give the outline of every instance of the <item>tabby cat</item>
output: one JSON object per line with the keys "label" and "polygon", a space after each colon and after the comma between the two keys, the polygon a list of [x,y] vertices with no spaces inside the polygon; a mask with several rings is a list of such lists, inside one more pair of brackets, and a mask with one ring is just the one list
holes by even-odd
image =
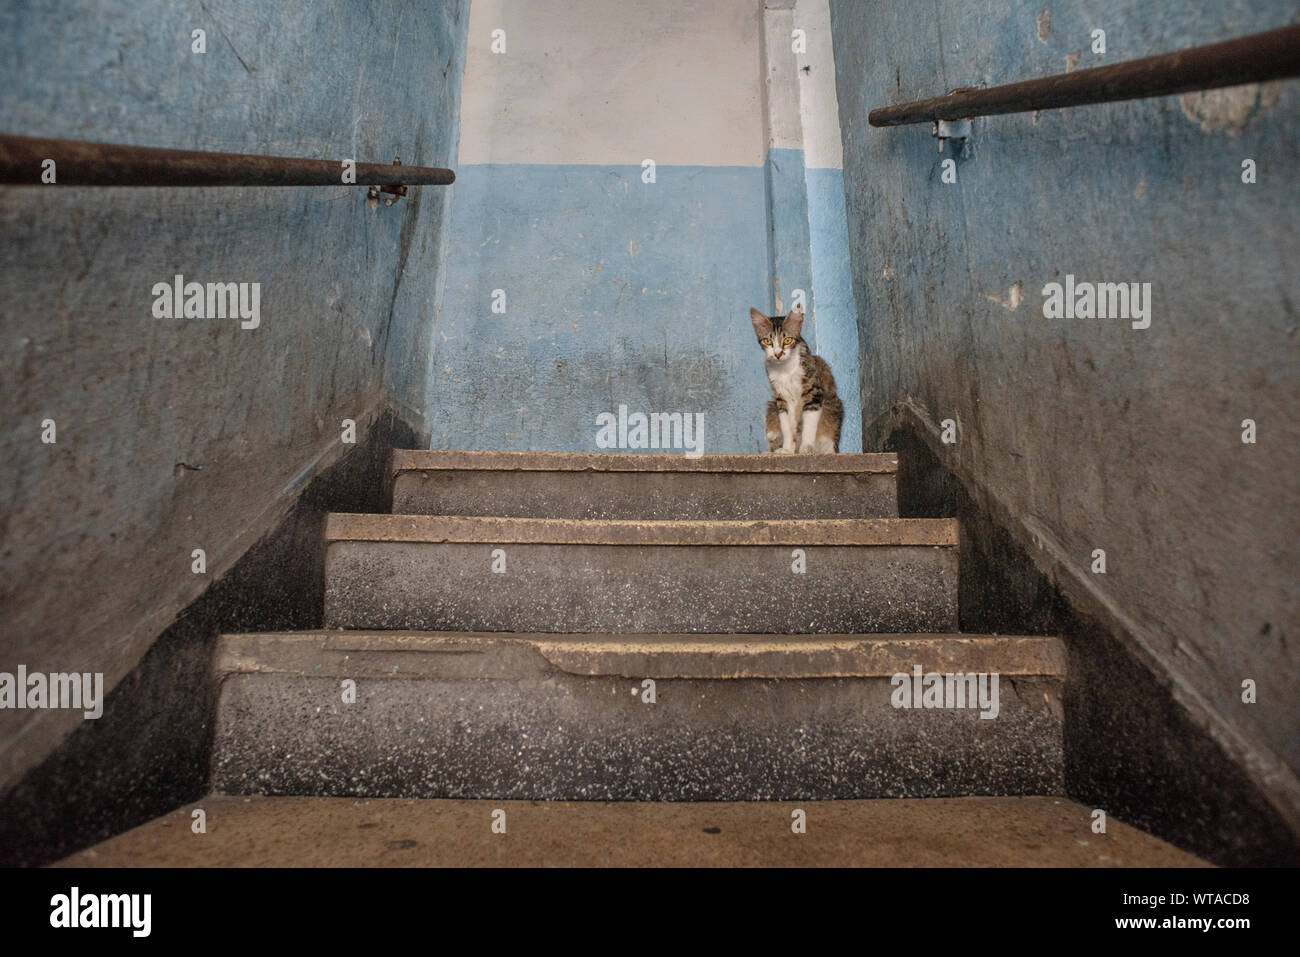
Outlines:
{"label": "tabby cat", "polygon": [[767,404],[766,433],[771,451],[781,453],[837,453],[843,416],[842,402],[837,396],[833,375],[827,363],[812,352],[800,334],[804,318],[802,307],[797,305],[787,316],[769,317],[755,309],[750,309],[750,317],[760,345],[766,355],[766,369],[774,399]]}

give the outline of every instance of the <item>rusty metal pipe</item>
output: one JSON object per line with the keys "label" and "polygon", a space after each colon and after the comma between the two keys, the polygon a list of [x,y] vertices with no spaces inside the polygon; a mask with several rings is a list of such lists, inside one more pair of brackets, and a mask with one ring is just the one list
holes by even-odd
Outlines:
{"label": "rusty metal pipe", "polygon": [[344,183],[342,161],[168,149],[5,135],[0,135],[0,184],[41,185],[44,160],[51,159],[55,162],[56,185],[83,186],[367,186],[451,185],[455,180],[454,172],[448,169],[369,163],[355,163],[355,183]]}
{"label": "rusty metal pipe", "polygon": [[1300,75],[1300,26],[1292,26],[1223,42],[1106,66],[984,89],[967,89],[944,96],[872,110],[868,118],[871,126],[892,126],[1066,107],[1166,95],[1274,80]]}

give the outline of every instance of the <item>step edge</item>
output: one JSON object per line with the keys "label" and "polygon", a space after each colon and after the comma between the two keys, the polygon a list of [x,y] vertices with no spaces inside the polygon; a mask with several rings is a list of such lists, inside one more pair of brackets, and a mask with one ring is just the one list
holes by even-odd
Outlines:
{"label": "step edge", "polygon": [[[308,652],[406,655],[447,652],[486,654],[513,645],[531,649],[555,669],[580,677],[716,679],[736,678],[755,679],[880,678],[912,673],[918,663],[927,674],[940,668],[973,663],[971,659],[1011,655],[1015,660],[995,670],[1000,676],[1063,679],[1067,671],[1064,644],[1055,636],[952,634],[790,635],[738,636],[727,645],[728,636],[674,635],[611,635],[600,638],[578,634],[324,630],[308,632],[256,632],[220,635],[214,658],[214,673],[222,677],[239,674],[294,674],[339,677],[333,671],[305,673],[299,666],[278,666],[266,660],[265,646],[297,645]],[[803,655],[837,656],[833,665],[798,662]],[[419,679],[427,675],[399,672],[368,675],[372,678]],[[786,660],[779,668],[759,660],[765,657]],[[917,656],[936,662],[931,668],[915,660]],[[382,647],[400,641],[407,647]],[[978,652],[971,646],[977,642],[986,646]]]}
{"label": "step edge", "polygon": [[659,454],[538,452],[507,452],[464,450],[425,450],[393,449],[390,459],[390,471],[394,474],[428,471],[531,471],[572,473],[601,472],[640,474],[654,473],[731,474],[897,474],[897,453],[856,453],[812,455],[736,454],[703,455],[692,459],[683,455]]}
{"label": "step edge", "polygon": [[627,546],[811,546],[956,547],[958,543],[958,520],[954,518],[874,518],[755,520],[666,520],[521,518],[481,516],[405,515],[328,512],[324,535],[326,543],[354,541],[416,543],[622,545]]}

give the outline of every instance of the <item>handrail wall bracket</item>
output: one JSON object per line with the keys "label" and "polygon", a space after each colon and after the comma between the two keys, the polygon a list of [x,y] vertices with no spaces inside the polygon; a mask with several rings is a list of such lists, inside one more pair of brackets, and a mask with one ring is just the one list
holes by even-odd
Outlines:
{"label": "handrail wall bracket", "polygon": [[389,165],[359,162],[168,149],[0,134],[0,184],[36,186],[102,186],[137,187],[368,186],[367,201],[372,209],[385,194],[385,206],[391,206],[408,193],[408,186],[430,185],[447,186],[455,182],[455,173],[451,169],[404,166],[398,157]]}
{"label": "handrail wall bracket", "polygon": [[[390,184],[386,185],[370,185],[368,192],[367,201],[370,208],[375,209],[381,194],[392,194],[384,200],[384,205],[388,207],[392,206],[402,197],[407,195],[407,186],[402,184]],[[395,157],[393,165],[402,166],[400,157]]]}
{"label": "handrail wall bracket", "polygon": [[973,130],[971,117],[959,120],[934,120],[932,127],[932,136],[938,140],[938,152],[943,154],[945,144],[948,140],[953,140],[953,152],[962,157],[967,157],[970,151],[969,146]]}

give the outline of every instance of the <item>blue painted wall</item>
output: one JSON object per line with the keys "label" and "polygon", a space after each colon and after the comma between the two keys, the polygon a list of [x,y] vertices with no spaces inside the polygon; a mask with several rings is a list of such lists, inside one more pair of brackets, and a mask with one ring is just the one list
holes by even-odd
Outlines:
{"label": "blue painted wall", "polygon": [[[983,82],[994,85],[1125,60],[1281,27],[1296,20],[1295,3],[1236,0],[1169,4],[1116,0],[1071,5],[1023,0],[936,4],[919,18],[911,5],[847,0],[832,4],[854,294],[857,302],[866,443],[878,448],[893,424],[892,405],[908,399],[931,424],[954,418],[960,433],[945,462],[1005,516],[1063,583],[1105,615],[1241,762],[1255,766],[1274,792],[1293,795],[1300,762],[1300,596],[1294,569],[1300,566],[1300,350],[1296,312],[1300,297],[1300,178],[1295,175],[1300,86],[1295,81],[1196,99],[1173,97],[976,119],[971,155],[959,161],[957,184],[941,183],[941,159],[927,125],[875,130],[866,123],[869,110]],[[1092,281],[1151,281],[1155,308],[1149,330],[1120,320],[1047,320],[1042,289],[1069,274]],[[1241,704],[1244,678],[1259,682],[1258,704]],[[1259,442],[1243,445],[1241,422],[1258,422]],[[1242,161],[1257,163],[1258,183],[1242,184]],[[1106,54],[1091,52],[1091,32],[1106,30]],[[1090,571],[1096,548],[1107,551],[1106,574]]]}
{"label": "blue painted wall", "polygon": [[[461,167],[455,190],[445,295],[438,319],[430,399],[433,447],[596,451],[596,415],[627,405],[630,411],[703,412],[706,452],[752,452],[761,449],[767,388],[761,353],[754,339],[747,309],[770,301],[763,169],[756,167],[659,166],[654,185],[641,182],[642,167],[508,164]],[[506,292],[506,313],[492,313],[492,292]]]}
{"label": "blue painted wall", "polygon": [[[596,451],[599,415],[619,410],[703,413],[706,453],[766,452],[765,409],[770,393],[748,310],[789,309],[794,288],[806,294],[807,341],[825,351],[854,417],[844,430],[844,451],[859,449],[856,329],[847,274],[847,228],[833,170],[805,169],[808,156],[819,166],[838,166],[828,15],[808,16],[814,51],[799,62],[789,48],[789,16],[770,18],[756,0],[654,0],[619,4],[590,0],[542,5],[526,0],[478,0],[473,4],[462,106],[462,158],[451,204],[444,289],[437,305],[429,381],[430,441],[434,448]],[[816,63],[816,89],[803,87],[795,62]],[[654,182],[643,182],[644,158],[654,161]],[[505,313],[493,312],[493,291],[505,295]],[[803,95],[809,93],[807,139],[801,114]]]}
{"label": "blue painted wall", "polygon": [[[432,314],[440,280],[444,193],[426,186],[391,208],[368,209],[363,187],[177,189],[0,187],[0,329],[0,403],[6,410],[0,451],[0,669],[103,671],[110,687],[131,668],[171,619],[277,521],[312,474],[341,455],[341,421],[352,417],[361,431],[378,410],[396,404],[417,430],[422,427]],[[6,133],[194,149],[454,166],[468,9],[466,2],[328,0],[303,4],[226,0],[187,5],[147,0],[17,0],[0,5],[0,123]],[[152,286],[179,273],[191,280],[261,282],[261,326],[243,331],[235,321],[159,320],[151,316]],[[46,752],[69,727],[68,712],[6,712],[0,713],[0,788]],[[189,552],[200,545],[207,551],[208,575],[191,574]],[[40,443],[41,421],[57,421],[57,445]],[[207,53],[191,52],[194,29],[205,29]]]}
{"label": "blue painted wall", "polygon": [[[773,262],[778,282],[807,291],[813,316],[805,336],[831,362],[851,410],[843,451],[859,448],[856,335],[849,287],[842,196],[834,170],[803,170],[802,151],[780,150],[763,166],[660,166],[653,184],[643,183],[641,166],[485,164],[460,167],[451,210],[445,288],[437,316],[429,397],[432,448],[596,451],[597,415],[626,405],[629,410],[704,413],[706,453],[766,452],[763,413],[770,392],[747,312],[751,306],[772,310]],[[809,185],[813,186],[817,244],[810,239]],[[505,313],[493,313],[493,292],[505,291]],[[825,287],[825,304],[814,296]]]}
{"label": "blue painted wall", "polygon": [[[778,148],[769,150],[764,167],[768,209],[769,250],[768,254],[772,279],[771,284],[773,295],[763,305],[764,310],[772,314],[789,311],[796,290],[802,290],[807,298],[805,314],[816,315],[815,304],[812,300],[812,251],[810,237],[810,217],[804,153],[802,149]],[[807,337],[811,345],[814,337],[810,328]]]}
{"label": "blue painted wall", "polygon": [[858,371],[859,347],[856,304],[852,285],[843,177],[841,169],[807,168],[805,172],[811,258],[812,343],[816,352],[829,363],[836,377],[837,389],[845,406],[840,445],[841,453],[862,452],[861,399]]}

